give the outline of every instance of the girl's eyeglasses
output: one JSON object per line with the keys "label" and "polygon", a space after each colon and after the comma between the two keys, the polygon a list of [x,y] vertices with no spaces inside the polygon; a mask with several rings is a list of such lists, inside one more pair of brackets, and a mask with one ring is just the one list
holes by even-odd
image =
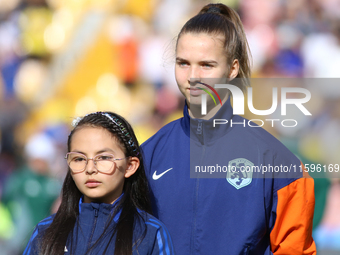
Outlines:
{"label": "girl's eyeglasses", "polygon": [[114,161],[118,160],[122,160],[127,158],[129,157],[120,158],[116,159],[115,160],[114,155],[106,153],[99,154],[95,156],[92,158],[87,158],[84,154],[76,152],[70,152],[66,154],[65,158],[67,161],[67,163],[73,173],[80,173],[84,171],[85,170],[89,160],[93,160],[95,168],[100,172],[106,174],[111,172],[114,164]]}

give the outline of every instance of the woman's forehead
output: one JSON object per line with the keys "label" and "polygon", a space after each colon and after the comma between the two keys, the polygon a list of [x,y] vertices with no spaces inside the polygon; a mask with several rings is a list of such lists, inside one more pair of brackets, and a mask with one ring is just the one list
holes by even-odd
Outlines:
{"label": "woman's forehead", "polygon": [[188,57],[205,57],[212,58],[224,56],[225,50],[223,42],[223,36],[214,34],[200,33],[186,33],[182,34],[178,41],[176,52],[176,57],[185,59]]}
{"label": "woman's forehead", "polygon": [[200,33],[192,32],[185,32],[180,35],[178,39],[178,44],[181,42],[189,40],[207,40],[209,39],[215,42],[224,43],[225,37],[223,34],[219,33],[215,33],[198,32]]}

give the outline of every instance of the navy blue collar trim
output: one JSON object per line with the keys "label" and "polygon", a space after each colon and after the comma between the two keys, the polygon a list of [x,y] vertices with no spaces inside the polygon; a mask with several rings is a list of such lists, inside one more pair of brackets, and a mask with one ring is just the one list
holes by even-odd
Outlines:
{"label": "navy blue collar trim", "polygon": [[[187,136],[188,136],[192,139],[200,141],[201,143],[205,143],[205,141],[213,141],[220,138],[224,135],[230,130],[230,120],[234,117],[233,113],[233,109],[231,105],[230,97],[222,106],[219,110],[211,119],[207,120],[197,119],[193,118],[189,115],[187,103],[185,104],[183,112],[184,117],[182,119],[181,124],[183,129]],[[214,119],[220,119],[228,121],[228,124],[217,125],[213,126]]]}
{"label": "navy blue collar trim", "polygon": [[[95,208],[100,208],[98,207],[103,206],[107,208],[110,208],[110,212],[113,213],[114,211],[114,210],[119,203],[124,194],[123,192],[116,200],[113,204],[98,203],[94,202],[88,203],[83,203],[83,199],[85,197],[82,195],[79,201],[79,215],[81,212],[81,208],[82,204],[83,206],[90,205]],[[121,208],[116,214],[113,220],[117,223],[120,216],[121,212]]]}

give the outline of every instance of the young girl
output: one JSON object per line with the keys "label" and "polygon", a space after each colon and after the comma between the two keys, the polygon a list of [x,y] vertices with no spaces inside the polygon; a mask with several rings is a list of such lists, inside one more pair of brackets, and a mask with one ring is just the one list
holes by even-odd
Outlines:
{"label": "young girl", "polygon": [[37,225],[25,250],[24,254],[40,254],[44,255],[59,254],[173,254],[172,243],[168,231],[163,224],[149,214],[150,210],[150,204],[148,194],[148,188],[144,170],[142,155],[135,135],[131,127],[125,119],[118,115],[110,112],[96,112],[87,115],[76,122],[68,138],[68,152],[65,156],[70,169],[64,181],[62,192],[62,201],[57,213],[43,220]]}
{"label": "young girl", "polygon": [[[187,101],[183,112],[184,117],[165,126],[142,146],[145,158],[146,173],[152,194],[152,204],[155,215],[167,225],[173,238],[176,254],[182,255],[193,254],[226,254],[230,255],[247,254],[315,254],[316,250],[311,231],[314,206],[314,189],[313,178],[303,178],[303,173],[269,173],[263,175],[242,170],[262,166],[279,168],[288,167],[303,168],[300,161],[274,137],[260,127],[242,125],[249,122],[240,116],[234,115],[226,88],[218,91],[221,101],[216,104],[206,96],[206,115],[201,114],[201,101],[205,90],[209,91],[214,84],[228,83],[232,80],[242,90],[249,84],[250,71],[247,42],[242,24],[236,12],[222,4],[209,4],[183,26],[178,36],[176,50],[175,76],[179,88]],[[223,120],[223,125],[215,125],[214,119]]]}

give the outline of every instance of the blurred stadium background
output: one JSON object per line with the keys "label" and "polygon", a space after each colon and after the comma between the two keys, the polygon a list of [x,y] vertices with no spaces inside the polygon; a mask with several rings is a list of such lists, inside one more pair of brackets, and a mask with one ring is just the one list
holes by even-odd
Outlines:
{"label": "blurred stadium background", "polygon": [[[92,111],[108,110],[116,112],[127,118],[133,126],[141,143],[156,132],[162,126],[172,120],[181,117],[184,100],[178,91],[174,77],[174,44],[178,33],[184,22],[197,13],[209,1],[197,0],[0,0],[0,254],[20,254],[36,223],[56,210],[61,184],[67,168],[63,159],[67,137],[72,119]],[[340,0],[225,0],[212,2],[222,2],[236,9],[240,15],[245,27],[253,58],[253,78],[288,78],[335,79],[335,84],[340,75]],[[303,123],[302,128],[289,132],[279,128],[265,127],[282,141],[307,164],[340,164],[340,86],[314,86],[312,94],[318,96],[313,105],[313,119]],[[315,180],[316,204],[313,232],[320,254],[340,254],[340,188],[339,175],[326,175]]]}

